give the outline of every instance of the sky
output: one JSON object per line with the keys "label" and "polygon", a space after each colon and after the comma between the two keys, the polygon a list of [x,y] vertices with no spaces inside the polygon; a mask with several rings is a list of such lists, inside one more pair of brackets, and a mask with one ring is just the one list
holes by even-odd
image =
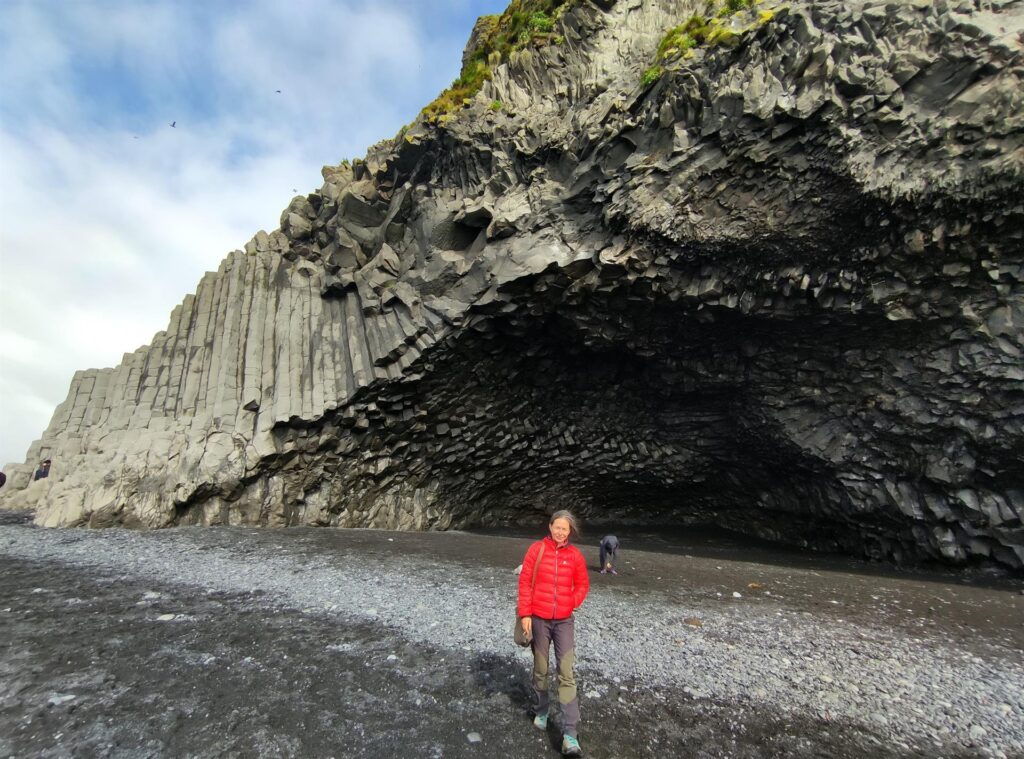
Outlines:
{"label": "sky", "polygon": [[369,146],[396,133],[458,75],[462,50],[477,16],[503,11],[507,0],[119,0],[0,0],[0,465],[24,462],[30,443],[40,437],[78,369],[114,366],[168,325],[170,312],[231,250],[240,249],[260,229],[272,231],[292,197],[321,187],[320,167],[364,155]]}

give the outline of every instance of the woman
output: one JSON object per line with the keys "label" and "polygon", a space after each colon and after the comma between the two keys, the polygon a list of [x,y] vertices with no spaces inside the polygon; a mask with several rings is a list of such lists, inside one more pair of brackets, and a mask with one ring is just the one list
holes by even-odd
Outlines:
{"label": "woman", "polygon": [[579,707],[574,671],[575,650],[573,613],[584,601],[590,587],[585,559],[577,548],[569,544],[569,539],[578,533],[577,520],[568,510],[554,512],[549,521],[549,535],[531,545],[527,550],[519,577],[518,614],[523,630],[531,641],[534,662],[533,671],[536,711],[534,723],[540,729],[546,729],[549,709],[548,682],[549,645],[553,642],[558,676],[558,697],[563,718],[562,754],[566,756],[583,756],[577,734]]}

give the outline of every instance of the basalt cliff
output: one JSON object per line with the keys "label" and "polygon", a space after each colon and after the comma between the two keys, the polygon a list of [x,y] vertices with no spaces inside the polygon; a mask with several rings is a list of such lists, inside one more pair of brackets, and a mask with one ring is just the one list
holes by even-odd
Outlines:
{"label": "basalt cliff", "polygon": [[[664,524],[710,523],[798,545],[896,560],[988,564],[1020,572],[1024,564],[1024,4],[1018,0],[831,0],[757,3],[678,0],[582,0],[543,4],[515,45],[488,49],[512,15],[479,23],[463,57],[466,70],[483,74],[483,84],[452,105],[432,110],[352,164],[323,169],[324,186],[289,203],[277,231],[259,233],[176,307],[167,330],[112,369],[80,371],[47,429],[0,493],[5,506],[32,507],[41,526],[318,525],[428,529],[535,522],[555,507],[575,508],[587,520]],[[52,458],[50,477],[30,483],[31,463]]]}

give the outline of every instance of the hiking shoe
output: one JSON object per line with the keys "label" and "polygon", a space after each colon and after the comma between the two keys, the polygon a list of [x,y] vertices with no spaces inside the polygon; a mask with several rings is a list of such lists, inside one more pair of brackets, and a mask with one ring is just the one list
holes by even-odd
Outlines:
{"label": "hiking shoe", "polygon": [[599,573],[603,574],[607,573],[607,570],[603,569],[599,571],[601,572]]}
{"label": "hiking shoe", "polygon": [[545,730],[547,726],[548,717],[547,713],[534,715],[533,723],[538,729]]}
{"label": "hiking shoe", "polygon": [[575,757],[581,757],[583,753],[577,738],[568,735],[564,735],[561,750],[562,756]]}
{"label": "hiking shoe", "polygon": [[616,575],[619,573],[614,569],[613,569],[609,571],[612,573],[610,574]]}

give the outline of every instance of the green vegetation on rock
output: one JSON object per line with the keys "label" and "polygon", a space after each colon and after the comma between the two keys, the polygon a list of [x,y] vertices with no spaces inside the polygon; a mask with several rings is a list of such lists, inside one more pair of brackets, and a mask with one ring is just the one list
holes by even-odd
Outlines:
{"label": "green vegetation on rock", "polygon": [[751,8],[755,5],[756,0],[725,0],[724,7],[718,11],[720,16],[734,14],[744,9]]}
{"label": "green vegetation on rock", "polygon": [[693,55],[693,50],[699,46],[726,45],[735,44],[739,36],[771,19],[773,13],[769,10],[758,13],[745,25],[737,25],[734,17],[745,12],[753,13],[759,0],[707,0],[703,14],[695,14],[683,23],[669,30],[662,39],[656,52],[654,64],[644,71],[641,78],[641,85],[647,87],[658,80],[670,64]]}
{"label": "green vegetation on rock", "polygon": [[649,86],[658,80],[663,75],[663,68],[659,65],[656,64],[645,70],[641,78],[641,85],[645,87]]}
{"label": "green vegetation on rock", "polygon": [[459,77],[432,102],[421,111],[421,116],[426,120],[434,123],[446,121],[467,104],[491,76],[494,68],[514,53],[531,45],[559,44],[563,41],[561,37],[553,34],[555,23],[562,13],[578,0],[513,0],[501,15],[484,16],[477,22],[477,44],[466,59]]}

